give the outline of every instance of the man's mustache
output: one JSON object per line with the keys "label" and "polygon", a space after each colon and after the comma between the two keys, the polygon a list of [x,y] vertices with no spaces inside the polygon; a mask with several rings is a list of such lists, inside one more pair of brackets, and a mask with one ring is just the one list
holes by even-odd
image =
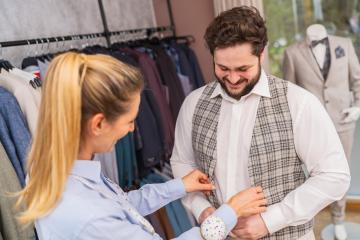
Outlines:
{"label": "man's mustache", "polygon": [[225,82],[226,81],[234,85],[236,85],[248,80],[247,78],[241,78],[235,83],[231,83],[231,81],[226,77],[225,76],[222,80]]}

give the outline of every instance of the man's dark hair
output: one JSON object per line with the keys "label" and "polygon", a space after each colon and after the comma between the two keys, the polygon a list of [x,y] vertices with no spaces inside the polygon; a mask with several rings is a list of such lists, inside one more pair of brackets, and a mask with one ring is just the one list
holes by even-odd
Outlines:
{"label": "man's dark hair", "polygon": [[265,23],[259,12],[255,7],[242,6],[233,8],[230,10],[223,12],[214,19],[208,27],[204,36],[204,38],[211,53],[214,54],[215,49],[220,48],[232,47],[238,44],[249,43],[252,45],[252,55],[260,56],[268,41]]}

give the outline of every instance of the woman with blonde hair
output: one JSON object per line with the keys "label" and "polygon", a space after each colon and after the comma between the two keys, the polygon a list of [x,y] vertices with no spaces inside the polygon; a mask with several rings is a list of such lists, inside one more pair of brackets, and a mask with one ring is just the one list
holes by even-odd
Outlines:
{"label": "woman with blonde hair", "polygon": [[[188,192],[202,191],[207,192],[213,190],[213,185],[209,183],[206,175],[196,170],[180,179],[175,179],[162,184],[154,184],[146,185],[139,190],[126,193],[117,185],[101,174],[100,163],[91,160],[94,153],[110,151],[117,140],[134,130],[134,123],[138,110],[143,82],[139,71],[109,56],[103,55],[87,55],[70,52],[57,56],[51,63],[45,80],[37,130],[28,158],[28,181],[26,186],[19,194],[18,204],[26,204],[26,209],[18,218],[21,223],[26,224],[34,222],[40,239],[160,239],[144,216],[153,212],[172,201],[181,198]],[[261,187],[248,189],[235,195],[208,218],[200,228],[196,227],[182,234],[178,239],[223,239],[235,225],[237,218],[263,212],[265,203]]]}

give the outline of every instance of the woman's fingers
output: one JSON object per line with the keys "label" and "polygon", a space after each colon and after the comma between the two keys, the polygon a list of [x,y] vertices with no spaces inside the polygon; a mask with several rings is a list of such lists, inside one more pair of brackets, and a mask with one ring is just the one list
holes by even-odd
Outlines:
{"label": "woman's fingers", "polygon": [[183,182],[184,183],[186,192],[205,191],[211,191],[215,189],[215,187],[211,183],[207,175],[198,170],[193,170],[192,172],[182,178]]}
{"label": "woman's fingers", "polygon": [[199,189],[197,190],[202,191],[211,191],[215,189],[215,186],[210,183],[206,184],[199,184]]}

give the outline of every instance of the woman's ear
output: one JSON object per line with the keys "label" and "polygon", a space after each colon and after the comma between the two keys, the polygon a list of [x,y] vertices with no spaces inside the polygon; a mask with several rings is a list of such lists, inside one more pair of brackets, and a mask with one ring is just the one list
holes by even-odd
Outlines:
{"label": "woman's ear", "polygon": [[95,136],[98,136],[102,134],[107,126],[107,123],[105,117],[103,113],[100,113],[96,114],[89,119],[89,125],[91,134]]}

